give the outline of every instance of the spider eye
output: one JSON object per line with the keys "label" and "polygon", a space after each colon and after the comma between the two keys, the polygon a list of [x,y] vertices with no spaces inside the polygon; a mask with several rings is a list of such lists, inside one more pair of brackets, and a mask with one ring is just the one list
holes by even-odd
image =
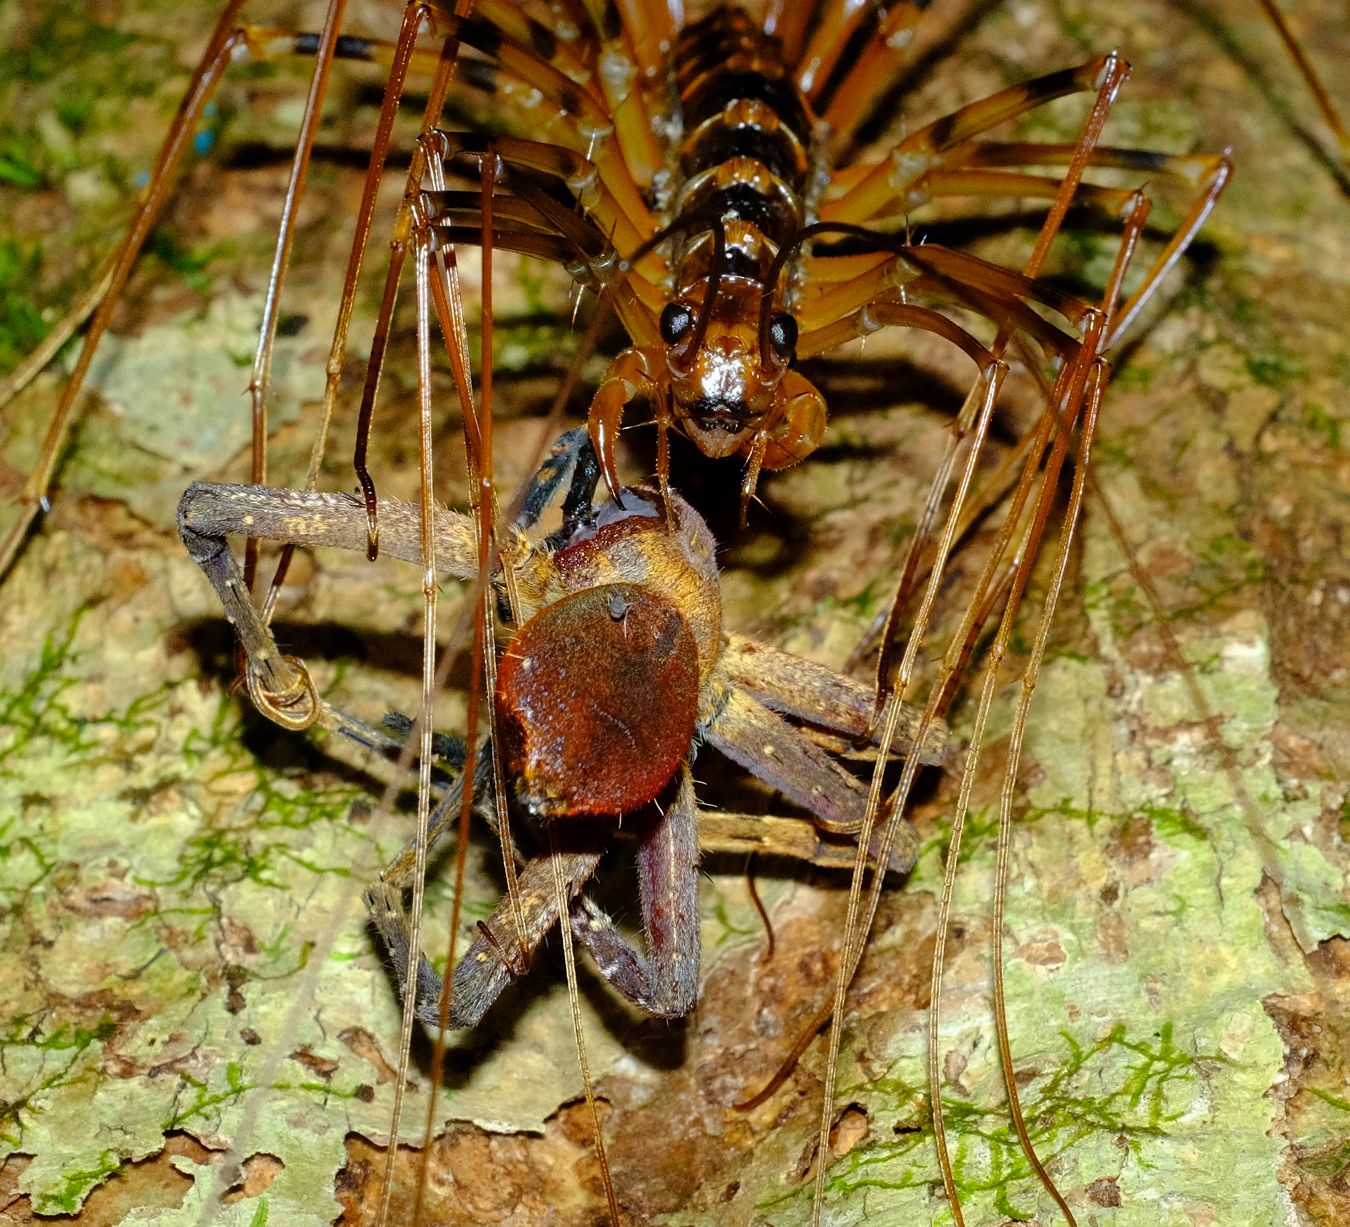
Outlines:
{"label": "spider eye", "polygon": [[794,318],[790,314],[782,313],[775,316],[769,323],[769,340],[775,355],[782,360],[790,359],[795,351],[798,335],[798,329]]}
{"label": "spider eye", "polygon": [[677,302],[667,303],[662,311],[659,322],[659,330],[662,338],[667,345],[676,345],[687,336],[694,323],[694,313],[689,307]]}

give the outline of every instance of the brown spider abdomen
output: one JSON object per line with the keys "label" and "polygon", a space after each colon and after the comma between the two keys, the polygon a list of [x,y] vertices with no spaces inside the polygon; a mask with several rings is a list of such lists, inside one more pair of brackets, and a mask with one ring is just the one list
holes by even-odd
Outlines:
{"label": "brown spider abdomen", "polygon": [[501,659],[496,695],[501,731],[521,802],[535,815],[546,817],[629,813],[655,798],[689,754],[696,721],[700,679],[697,647],[687,622],[673,604],[648,588],[626,582],[587,588],[548,606],[523,626]]}

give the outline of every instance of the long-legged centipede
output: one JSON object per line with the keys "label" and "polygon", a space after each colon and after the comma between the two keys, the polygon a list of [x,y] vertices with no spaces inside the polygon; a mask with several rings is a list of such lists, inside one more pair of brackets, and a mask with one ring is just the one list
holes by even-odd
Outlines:
{"label": "long-legged centipede", "polygon": [[[268,1000],[269,977],[293,975],[305,940],[296,941],[287,926],[309,923],[323,915],[320,868],[335,871],[358,860],[360,824],[341,823],[332,831],[320,830],[320,814],[345,814],[347,796],[324,807],[322,792],[302,817],[285,778],[259,776],[271,794],[270,807],[238,803],[256,771],[226,740],[199,734],[212,726],[215,696],[203,700],[188,681],[184,657],[168,657],[162,675],[149,661],[165,660],[157,632],[150,633],[137,593],[166,590],[195,603],[199,598],[164,546],[156,547],[137,519],[120,518],[119,505],[72,498],[56,501],[54,535],[32,544],[21,564],[29,577],[6,588],[7,642],[33,649],[23,662],[16,660],[7,710],[17,749],[9,755],[25,767],[11,778],[16,811],[31,823],[30,831],[12,831],[12,866],[23,895],[30,938],[63,939],[25,963],[41,972],[31,982],[44,986],[31,1000],[25,999],[9,1015],[24,1020],[7,1060],[7,1077],[34,1068],[42,1110],[20,1118],[28,1140],[41,1154],[61,1156],[59,1146],[40,1147],[43,1114],[58,1113],[84,1085],[76,1076],[94,1078],[108,1096],[134,1090],[154,1095],[173,1079],[170,1111],[154,1116],[186,1153],[181,1162],[204,1189],[210,1157],[195,1138],[228,1136],[248,1098],[249,1054],[271,1047],[273,1018],[258,1026],[259,1006]],[[1120,563],[1111,561],[1103,513],[1088,509],[1086,604],[1098,666],[1082,665],[1071,652],[1052,664],[1030,729],[1041,740],[1033,747],[1035,769],[1023,773],[1032,790],[1028,841],[1015,866],[1030,881],[1049,882],[1050,915],[1016,912],[1008,924],[1017,944],[1012,963],[1022,977],[1013,1001],[1033,999],[1029,1008],[1043,1027],[1044,996],[1076,978],[1077,950],[1055,948],[1075,928],[1061,928],[1061,909],[1076,905],[1069,902],[1076,873],[1095,890],[1088,892],[1087,933],[1094,935],[1092,971],[1106,985],[1104,1012],[1120,980],[1137,977],[1143,985],[1141,1000],[1228,1002],[1221,990],[1231,957],[1200,954],[1216,928],[1242,952],[1249,994],[1268,1001],[1266,1010],[1247,1000],[1215,1015],[1188,1008],[1154,1041],[1145,1026],[1139,1034],[1126,1030],[1102,1052],[1119,1062],[1124,1090],[1104,1102],[1068,1092],[1058,1104],[1051,1096],[1033,1097],[1033,1118],[1053,1137],[1066,1121],[1105,1124],[1106,1153],[1121,1156],[1116,1169],[1102,1168],[1093,1179],[1072,1177],[1066,1183],[1073,1204],[1105,1210],[1120,1197],[1119,1221],[1147,1213],[1148,1221],[1168,1221],[1204,1194],[1197,1192],[1186,1158],[1189,1119],[1166,1097],[1200,1087],[1213,1105],[1214,1121],[1232,1121],[1225,1104],[1250,1117],[1248,1132],[1209,1132],[1220,1155],[1244,1149],[1253,1172],[1273,1173],[1284,1144],[1265,1137],[1265,1112],[1274,1112],[1258,1095],[1245,1099],[1227,1071],[1278,1065],[1278,1044],[1273,1047],[1268,1015],[1291,1035],[1307,1034],[1309,1025],[1335,1026],[1335,1013],[1318,1005],[1301,986],[1334,968],[1338,946],[1324,937],[1335,929],[1334,908],[1315,904],[1323,835],[1314,818],[1330,800],[1325,785],[1293,783],[1315,775],[1333,744],[1316,735],[1306,712],[1283,715],[1275,742],[1283,773],[1276,778],[1286,804],[1275,806],[1269,788],[1249,776],[1247,787],[1274,823],[1276,812],[1297,826],[1302,879],[1286,863],[1285,872],[1301,883],[1302,910],[1290,904],[1295,934],[1311,946],[1323,941],[1305,972],[1297,960],[1275,972],[1259,944],[1228,933],[1252,936],[1249,879],[1240,876],[1245,852],[1237,835],[1210,834],[1217,850],[1211,862],[1202,858],[1205,840],[1185,824],[1223,809],[1203,793],[1222,784],[1196,771],[1188,800],[1185,781],[1177,792],[1149,793],[1149,802],[1126,811],[1102,800],[1106,782],[1116,777],[1137,778],[1135,756],[1145,783],[1156,787],[1158,775],[1176,776],[1202,738],[1188,723],[1195,720],[1173,691],[1180,683],[1146,686],[1153,676],[1174,676]],[[1125,497],[1135,544],[1161,588],[1165,607],[1184,610],[1177,623],[1190,652],[1199,658],[1202,684],[1221,687],[1212,701],[1222,714],[1232,713],[1226,733],[1240,755],[1247,744],[1241,738],[1269,718],[1256,707],[1264,637],[1255,611],[1266,608],[1281,620],[1277,658],[1283,685],[1303,684],[1312,701],[1320,701],[1311,676],[1333,676],[1333,666],[1298,629],[1309,622],[1322,601],[1335,603],[1335,586],[1281,544],[1321,534],[1320,522],[1336,522],[1335,505],[1321,497],[1330,474],[1336,303],[1344,292],[1335,277],[1328,240],[1312,221],[1294,227],[1281,212],[1281,189],[1297,183],[1300,206],[1315,217],[1334,206],[1325,169],[1319,169],[1305,148],[1287,140],[1279,149],[1267,148],[1270,174],[1244,190],[1241,175],[1221,219],[1210,261],[1191,267],[1185,279],[1201,288],[1186,290],[1113,391],[1098,451],[1099,472],[1118,502]],[[800,1102],[791,1096],[735,1125],[748,1130],[741,1144],[728,1144],[705,1126],[689,1125],[685,1152],[699,1171],[663,1177],[648,1173],[640,1158],[682,1097],[699,1098],[705,1120],[710,1104],[720,1111],[731,1096],[756,1088],[741,1077],[746,1041],[735,1039],[732,1014],[746,1024],[764,1017],[767,1006],[739,999],[738,981],[753,986],[777,983],[784,998],[795,995],[780,968],[770,982],[731,963],[715,968],[692,1047],[692,1068],[701,1072],[674,1076],[685,1084],[671,1099],[658,1096],[644,1106],[645,1077],[606,1096],[616,1106],[614,1120],[630,1119],[632,1131],[613,1149],[620,1190],[628,1190],[625,1207],[717,1206],[732,1208],[726,1214],[789,1222],[809,1195],[782,1175],[810,1165],[813,1091],[806,1086],[811,1063],[800,1076],[802,1110],[785,1115],[781,1105]],[[814,538],[817,549],[787,583],[788,596],[750,596],[744,571],[733,571],[727,583],[743,613],[773,599],[777,629],[802,643],[823,634],[838,644],[840,613],[833,607],[806,616],[847,570],[870,576],[882,569],[877,554],[850,542],[877,539],[897,514],[886,487],[896,482],[891,436],[906,429],[899,414],[850,409],[883,398],[867,368],[821,377],[829,389],[833,436],[849,446],[774,478],[761,492],[773,501],[777,516]],[[906,1184],[904,1156],[915,1154],[926,1181],[937,1179],[933,1165],[927,1164],[922,1110],[900,1109],[906,1093],[888,1074],[877,1075],[887,1031],[907,1031],[911,1052],[921,1046],[920,1025],[904,1003],[923,991],[906,989],[901,964],[881,961],[861,984],[856,1065],[867,1076],[849,1083],[837,1148],[849,1152],[834,1176],[827,1213],[847,1214],[855,1201],[860,1206],[876,1207],[886,1187]],[[378,1133],[390,1082],[380,1078],[380,1059],[393,1059],[387,1027],[382,1033],[371,1011],[389,990],[387,980],[362,971],[364,989],[346,981],[331,997],[326,989],[320,1027],[298,1038],[284,1055],[273,1085],[287,1084],[312,1125],[338,1104],[353,1131],[350,1175],[360,1174],[364,1131]],[[1193,103],[1197,117],[1182,140],[1167,140],[1169,123],[1179,122],[1158,102],[1157,114],[1131,117],[1124,99],[1122,123],[1140,125],[1144,135],[1130,142],[1186,149],[1189,141],[1208,148],[1232,142],[1240,155],[1262,123],[1283,131],[1275,112],[1233,104],[1233,97],[1250,98],[1231,83],[1216,101],[1205,96]],[[980,1214],[977,1186],[992,1188],[994,1218],[1028,1212],[1032,1189],[1024,1174],[999,1166],[1015,1154],[1005,1136],[983,1154],[978,1141],[994,1116],[962,1118],[957,1152],[962,1193]],[[1279,1117],[1289,1132],[1294,1161],[1308,1152],[1334,1166],[1335,1069],[1311,1057],[1297,1070],[1313,1089],[1291,1096]],[[275,1215],[299,1204],[296,1151],[281,1146],[265,1119],[243,1158],[252,1183],[240,1181],[242,1199],[231,1203],[253,1212],[254,1188],[268,1184]],[[1200,897],[1169,900],[1161,915],[1171,916],[1166,958],[1150,943],[1130,907],[1131,891],[1142,901],[1163,893],[1170,863],[1189,858],[1199,865],[1191,882]],[[1178,65],[1174,80],[1215,52],[1208,40],[1165,9],[1152,10],[1155,62]],[[962,102],[987,95],[996,87],[1078,59],[1082,52],[1060,49],[1033,66],[1004,69],[995,58],[996,69],[985,78],[975,69],[950,69],[949,84],[936,86],[942,98]],[[154,843],[133,863],[117,849],[128,842],[105,838],[99,829],[118,806],[138,823],[136,831],[176,832],[184,850],[174,865]],[[114,673],[127,673],[103,657],[105,639],[134,652],[130,669],[141,674],[119,701],[101,698],[98,692],[71,703],[66,680],[90,670],[109,687]],[[974,1075],[986,1050],[962,1030],[967,1004],[949,1000],[957,1056],[949,1059],[948,1073],[959,1086],[954,1097],[964,1113],[962,1089],[978,1100]],[[481,1152],[491,1162],[519,1163],[522,1173],[537,1171],[527,1160],[525,1143],[478,1141],[456,1132],[446,1143],[451,1171],[464,1172],[466,1156]],[[317,601],[327,585],[342,588],[347,607],[330,619],[339,626],[355,620],[361,585],[368,583],[358,566],[325,559],[308,600]],[[1098,728],[1123,730],[1114,759],[1099,739],[1097,755],[1061,761],[1055,738],[1092,743],[1084,710],[1103,722]],[[1217,981],[1213,995],[1168,996],[1174,965],[1208,958],[1204,973]],[[916,946],[931,932],[923,877],[887,905],[909,917]],[[1277,600],[1270,574],[1252,573],[1253,556],[1240,542],[1252,525],[1268,545],[1265,565],[1273,573],[1295,576],[1294,600]],[[979,66],[981,37],[995,46],[1016,19],[1006,14],[991,15],[968,37],[965,50]],[[204,162],[193,173],[207,182],[263,182],[263,172],[237,163],[226,172]],[[238,1059],[202,1042],[201,1021],[233,1022]],[[1334,1207],[1335,1183],[1328,1176],[1320,1187],[1315,1163],[1300,1169],[1313,1206]],[[293,350],[324,348],[317,324],[286,318]],[[36,783],[37,745],[55,743],[61,783]],[[1138,1085],[1142,1102],[1159,1120],[1108,1116]],[[501,1065],[484,1064],[489,1107],[470,1110],[487,1120],[503,1087]],[[288,880],[311,897],[311,911],[277,904],[277,884]],[[95,478],[107,446],[98,442],[99,421],[78,455]],[[1033,1032],[1016,1040],[1020,1069],[1043,1072]],[[1142,30],[1105,31],[1091,38],[1090,51],[1119,43],[1132,49]],[[1109,1040],[1111,1028],[1081,1024],[1070,1007],[1063,1024],[1081,1047],[1083,1033]],[[185,343],[162,322],[150,325],[148,335],[180,359]],[[764,553],[775,532],[759,527],[737,549],[743,559]],[[1205,901],[1202,888],[1220,872],[1239,875],[1225,880],[1223,910]],[[147,745],[172,750],[171,768],[166,773],[137,758]],[[144,365],[130,376],[147,403],[163,401]],[[963,938],[952,976],[958,987],[974,975]],[[1101,1055],[1087,1049],[1082,1067],[1109,1089]],[[80,962],[72,945],[84,944],[108,962],[109,972]],[[370,467],[384,488],[397,486],[382,450]],[[755,1183],[756,1164],[743,1162],[748,1153],[769,1169],[780,1193]],[[342,158],[334,157],[331,171],[320,159],[318,175],[332,175],[328,190],[339,195]],[[556,1123],[541,1148],[566,1153],[566,1132]],[[98,1172],[85,1146],[64,1170]],[[1154,485],[1164,473],[1180,492],[1195,488],[1208,492],[1193,500]],[[142,1149],[112,1152],[105,1166],[118,1163],[122,1154],[156,1153],[162,1142],[137,1143]],[[169,307],[197,292],[179,280],[167,292]],[[1302,479],[1297,499],[1275,483],[1296,470]],[[502,430],[512,430],[500,373],[497,381]],[[880,337],[869,342],[865,357],[885,371]],[[1252,1176],[1260,1195],[1278,1195],[1273,1176]],[[1153,540],[1148,525],[1165,510],[1168,536]],[[1146,54],[1135,53],[1137,81],[1148,95]],[[298,822],[313,824],[294,844],[278,836]],[[1053,1148],[1054,1158],[1069,1168],[1081,1147]],[[53,562],[71,552],[84,574],[71,575]],[[915,115],[931,115],[953,109],[948,101],[926,111],[921,97],[913,101]],[[806,919],[779,920],[780,950],[792,926],[803,929]],[[247,322],[234,334],[240,338],[225,349],[251,349]],[[1066,807],[1056,789],[1083,788],[1088,792]],[[1235,667],[1234,689],[1225,692],[1219,661]],[[49,816],[52,812],[84,814],[64,830]],[[1201,1044],[1196,1019],[1220,1019],[1208,1025],[1214,1042]],[[340,948],[353,956],[367,948],[354,929],[350,944]],[[158,1014],[163,1039],[136,1021]],[[147,676],[182,679],[165,687],[143,684]],[[1039,48],[1052,36],[1037,28],[1027,42]],[[281,869],[306,859],[297,879],[288,879]],[[1136,1193],[1142,1186],[1157,1194],[1141,1208]],[[359,1060],[370,1072],[364,1078],[346,1076]],[[386,392],[401,390],[395,373],[385,374]],[[684,482],[678,454],[671,470],[676,486]],[[1090,849],[1100,845],[1119,857],[1112,863]],[[413,589],[417,582],[392,576],[386,583]],[[1072,852],[1068,860],[1049,855],[1058,843]],[[405,1124],[406,1136],[417,1138],[421,1121]],[[1186,393],[1173,399],[1164,397],[1170,382]],[[979,920],[966,920],[962,928],[976,938]],[[211,325],[233,318],[218,306]],[[1191,401],[1205,405],[1208,416],[1194,417]],[[1260,758],[1240,761],[1250,772],[1260,769]],[[78,488],[79,470],[70,469],[69,489]],[[1153,1163],[1152,1177],[1137,1174],[1140,1164]],[[1178,852],[1176,831],[1193,841]],[[497,1047],[501,1063],[510,1063],[509,1047]],[[114,400],[128,399],[126,382],[114,393]],[[530,1189],[539,1177],[522,1174],[519,1180]],[[1279,272],[1262,262],[1277,252]],[[1243,462],[1224,457],[1224,448],[1236,449]],[[1157,48],[1174,36],[1168,59]],[[950,359],[935,358],[936,370],[950,369]],[[1196,571],[1194,587],[1177,577]],[[210,404],[211,415],[221,415],[220,398]],[[197,757],[185,767],[182,746]],[[49,1075],[68,1066],[66,1081]],[[794,1024],[779,1022],[785,1040]],[[878,592],[868,610],[879,607],[884,596]],[[170,1010],[149,1002],[178,1001]],[[499,463],[511,463],[499,442]],[[1234,521],[1232,488],[1241,514]],[[255,87],[267,93],[275,87],[264,81]],[[637,1051],[652,1052],[652,1036]],[[46,572],[47,583],[39,586],[33,577]],[[165,247],[166,264],[174,259],[173,247]],[[1115,692],[1108,708],[1102,688]],[[201,988],[183,978],[201,975]],[[96,935],[106,933],[108,946],[99,946]],[[76,621],[74,612],[97,602]],[[1254,581],[1266,580],[1250,600]],[[375,436],[373,447],[393,447]],[[153,495],[144,495],[141,506],[152,506]],[[885,961],[885,941],[874,958]],[[170,616],[171,625],[182,626],[182,616]],[[209,605],[191,605],[209,617]],[[313,1183],[302,1187],[313,1195]]]}

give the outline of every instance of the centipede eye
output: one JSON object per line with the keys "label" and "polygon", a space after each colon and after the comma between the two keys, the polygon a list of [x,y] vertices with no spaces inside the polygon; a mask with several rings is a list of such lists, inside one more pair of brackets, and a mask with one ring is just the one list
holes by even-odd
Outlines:
{"label": "centipede eye", "polygon": [[794,352],[798,337],[798,329],[795,320],[790,314],[782,313],[775,316],[770,322],[768,332],[770,343],[776,356],[784,361],[790,359]]}
{"label": "centipede eye", "polygon": [[662,338],[667,345],[676,345],[688,335],[694,323],[694,313],[689,307],[677,302],[670,302],[663,308],[659,322],[659,330]]}

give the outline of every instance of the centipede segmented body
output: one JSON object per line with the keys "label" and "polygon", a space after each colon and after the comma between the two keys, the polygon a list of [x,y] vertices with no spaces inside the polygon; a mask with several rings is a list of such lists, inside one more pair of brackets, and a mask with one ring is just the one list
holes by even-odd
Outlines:
{"label": "centipede segmented body", "polygon": [[[802,18],[777,12],[763,25],[738,8],[723,7],[677,31],[675,12],[659,5],[636,6],[617,33],[564,43],[546,28],[519,17],[509,30],[493,23],[493,8],[451,26],[451,36],[496,60],[501,71],[533,59],[537,94],[570,118],[572,147],[440,133],[427,145],[441,161],[491,154],[501,160],[493,242],[499,247],[556,256],[611,299],[633,343],[613,360],[592,400],[588,421],[608,486],[619,489],[613,446],[626,406],[636,399],[650,400],[659,434],[658,478],[668,481],[667,431],[678,428],[708,457],[743,456],[742,519],[762,471],[796,465],[820,445],[826,428],[826,401],[794,364],[889,325],[926,329],[951,341],[987,370],[1008,341],[982,342],[952,317],[953,309],[983,316],[1005,332],[1022,332],[1059,368],[1089,365],[1130,320],[1204,220],[1230,173],[1222,157],[1176,157],[1134,149],[1094,148],[1097,133],[1129,67],[1110,56],[1018,86],[915,130],[881,157],[839,167],[832,162],[878,105],[921,11],[908,3],[876,8],[826,4],[809,36]],[[1187,214],[1129,300],[1091,308],[1115,316],[1092,348],[1075,334],[1092,306],[1034,280],[1066,208],[1074,201],[1090,202],[1141,228],[1147,209],[1137,191],[1079,182],[1086,167],[1120,169],[1186,182],[1196,194]],[[904,229],[912,212],[938,201],[973,198],[1046,198],[1054,207],[1024,275],[911,237]],[[1081,146],[981,140],[983,133],[1065,95],[1094,92],[1099,114]],[[477,207],[462,192],[440,197],[428,192],[427,222],[447,241],[474,242]],[[1134,238],[1130,238],[1109,294],[1118,296]],[[850,63],[844,53],[861,41],[868,51]],[[1058,176],[1026,173],[1037,166],[1065,168]],[[1049,323],[1026,304],[1036,303],[1062,324]],[[559,209],[559,195],[584,216]],[[671,47],[667,63],[653,47]]]}

